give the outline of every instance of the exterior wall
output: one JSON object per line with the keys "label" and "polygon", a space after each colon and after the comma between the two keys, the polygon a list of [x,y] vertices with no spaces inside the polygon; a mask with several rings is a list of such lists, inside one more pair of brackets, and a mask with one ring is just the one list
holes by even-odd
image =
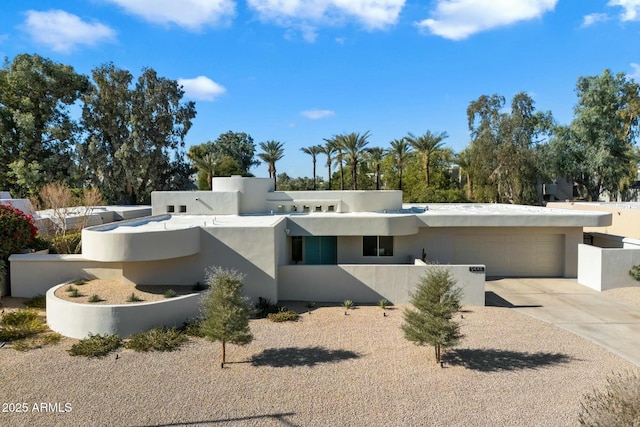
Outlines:
{"label": "exterior wall", "polygon": [[86,259],[81,255],[28,255],[11,255],[10,260],[12,291],[12,296],[17,297],[29,298],[38,295],[43,295],[55,284],[82,278],[89,279],[93,278],[122,280],[122,263],[104,263]]}
{"label": "exterior wall", "polygon": [[[213,214],[222,215],[236,215],[240,213],[240,194],[238,190],[232,191],[170,191],[152,192],[151,196],[152,204],[152,215],[160,215],[169,213],[168,207],[173,207],[174,211],[172,214],[178,215],[182,214],[191,215],[209,215]],[[180,212],[180,206],[185,206],[186,212]]]}
{"label": "exterior wall", "polygon": [[[420,279],[431,266],[425,265],[342,265],[318,265],[308,266],[300,265],[280,266],[279,271],[279,284],[278,299],[324,302],[334,302],[350,299],[358,303],[375,303],[384,298],[395,304],[409,303],[409,295],[415,288]],[[485,282],[485,273],[469,272],[469,266],[447,266],[463,292],[462,304],[467,305],[484,306],[485,296],[484,286]]]}
{"label": "exterior wall", "polygon": [[579,247],[579,252],[578,283],[599,291],[622,287],[639,286],[639,283],[632,279],[628,273],[629,269],[634,265],[640,264],[640,249],[609,249],[593,246],[581,244]]}
{"label": "exterior wall", "polygon": [[165,327],[181,326],[186,320],[199,316],[201,293],[186,295],[161,301],[121,305],[96,305],[75,303],[57,298],[54,294],[55,290],[66,284],[53,287],[46,292],[47,313],[47,324],[52,330],[65,336],[79,339],[86,338],[89,333],[96,334],[117,334],[124,339],[136,333],[145,331],[154,327]]}
{"label": "exterior wall", "polygon": [[268,211],[266,204],[267,193],[274,191],[274,183],[272,179],[268,178],[250,178],[238,176],[226,177],[214,178],[212,185],[214,191],[232,192],[236,191],[239,192],[239,214],[254,213],[263,213]]}
{"label": "exterior wall", "polygon": [[312,211],[317,204],[325,206],[329,204],[336,204],[336,212],[383,212],[384,210],[395,211],[402,209],[402,192],[397,190],[359,190],[356,191],[278,191],[267,194],[267,198],[269,209],[276,211],[279,205],[283,205],[287,213],[291,211],[290,206],[294,204],[298,205],[298,211],[301,212],[301,208],[303,204],[308,204]]}
{"label": "exterior wall", "polygon": [[[640,203],[608,204],[597,204],[574,202],[555,202],[553,203],[548,203],[547,207],[576,210],[610,213],[612,214],[612,221],[611,225],[600,227],[585,227],[583,231],[615,235],[640,239]],[[629,208],[635,206],[637,208]]]}
{"label": "exterior wall", "polygon": [[[195,254],[200,251],[199,227],[195,226],[189,228],[179,229],[136,231],[128,232],[123,224],[119,224],[117,232],[111,232],[112,225],[100,226],[82,230],[82,238],[83,254],[86,258],[98,261],[113,262],[128,262],[171,259]],[[155,220],[167,219],[165,215],[156,217],[149,217],[144,219],[130,221],[131,227],[138,225],[144,225]]]}
{"label": "exterior wall", "polygon": [[373,214],[365,216],[354,216],[347,214],[326,215],[300,214],[287,217],[288,227],[292,236],[354,236],[371,235],[374,229],[376,235],[391,236],[414,234],[418,232],[417,222],[414,215]]}

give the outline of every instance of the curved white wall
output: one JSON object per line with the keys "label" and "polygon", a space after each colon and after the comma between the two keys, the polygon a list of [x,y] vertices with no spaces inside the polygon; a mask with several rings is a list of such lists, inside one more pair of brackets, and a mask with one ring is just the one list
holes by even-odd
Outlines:
{"label": "curved white wall", "polygon": [[[132,224],[128,222],[115,225],[99,226],[82,229],[82,254],[87,259],[106,262],[121,262],[148,261],[178,258],[198,253],[200,249],[200,228],[195,226],[179,229],[153,229],[145,231],[135,231],[128,227]],[[143,224],[142,220],[135,220],[135,224]],[[156,220],[152,217],[145,220],[149,222]]]}
{"label": "curved white wall", "polygon": [[157,327],[181,326],[186,320],[196,317],[200,314],[200,305],[201,293],[186,295],[154,302],[140,303],[132,303],[124,305],[98,305],[75,303],[57,298],[54,294],[57,289],[68,284],[61,284],[48,290],[46,296],[46,307],[47,323],[50,329],[65,336],[80,339],[85,338],[90,334],[116,334],[123,338]]}

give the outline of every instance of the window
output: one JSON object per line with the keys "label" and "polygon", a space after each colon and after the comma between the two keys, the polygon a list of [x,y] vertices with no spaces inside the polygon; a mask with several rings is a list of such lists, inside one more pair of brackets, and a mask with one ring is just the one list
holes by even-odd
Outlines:
{"label": "window", "polygon": [[363,256],[393,256],[393,236],[363,236]]}
{"label": "window", "polygon": [[187,208],[186,205],[180,205],[179,210],[180,213],[185,213],[187,212]]}
{"label": "window", "polygon": [[175,212],[175,207],[172,205],[168,205],[166,208],[166,212],[168,213],[172,213]]}
{"label": "window", "polygon": [[303,212],[306,213],[310,212],[310,207],[307,205],[303,205]]}
{"label": "window", "polygon": [[295,264],[299,263],[303,261],[303,240],[302,236],[291,236],[291,261]]}
{"label": "window", "polygon": [[329,205],[328,208],[328,212],[334,212],[335,210],[335,206],[333,205]]}
{"label": "window", "polygon": [[296,205],[291,205],[290,210],[290,212],[297,212],[298,209]]}
{"label": "window", "polygon": [[320,205],[316,205],[315,208],[315,212],[322,212],[322,206]]}

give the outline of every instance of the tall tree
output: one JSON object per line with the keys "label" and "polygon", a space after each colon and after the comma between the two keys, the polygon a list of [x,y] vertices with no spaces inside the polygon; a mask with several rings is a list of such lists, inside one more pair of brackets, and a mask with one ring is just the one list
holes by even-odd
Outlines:
{"label": "tall tree", "polygon": [[328,169],[328,189],[330,190],[332,189],[331,168],[333,160],[333,156],[337,151],[334,144],[329,140],[324,139],[326,142],[324,146],[321,146],[322,148],[321,152],[327,157],[326,165]]}
{"label": "tall tree", "polygon": [[620,182],[631,173],[632,166],[630,160],[633,154],[633,144],[638,133],[638,117],[640,113],[640,100],[639,85],[622,73],[613,75],[610,70],[604,70],[600,76],[579,77],[576,87],[578,102],[574,110],[575,117],[570,125],[557,128],[555,137],[551,144],[557,172],[575,181],[589,200],[598,200],[600,195],[605,191],[615,196],[620,190]]}
{"label": "tall tree", "polygon": [[284,157],[284,147],[282,143],[277,141],[268,141],[266,142],[261,142],[260,145],[262,152],[258,154],[259,158],[268,164],[269,177],[274,179],[274,190],[278,189],[277,188],[276,168],[275,163]]}
{"label": "tall tree", "polygon": [[216,153],[219,157],[228,156],[236,160],[243,171],[243,175],[249,176],[251,167],[259,165],[259,161],[255,159],[255,144],[252,137],[248,134],[243,132],[237,132],[229,131],[222,134],[214,141],[213,146]]}
{"label": "tall tree", "polygon": [[210,288],[203,296],[201,301],[204,318],[201,327],[206,338],[211,341],[220,341],[222,345],[221,369],[226,361],[226,342],[238,345],[246,345],[253,340],[249,325],[251,310],[247,297],[242,296],[243,276],[234,270],[227,270],[220,267],[215,267],[207,271],[206,281]]}
{"label": "tall tree", "polygon": [[439,267],[429,270],[426,276],[422,278],[415,292],[411,294],[411,303],[415,309],[404,309],[404,323],[401,327],[407,340],[411,341],[418,345],[432,345],[434,349],[436,362],[440,362],[443,350],[457,344],[462,337],[459,328],[459,324],[453,320],[453,316],[460,310],[462,292],[446,268]]}
{"label": "tall tree", "polygon": [[[10,165],[22,161],[22,168],[37,169],[34,186],[38,187],[45,183],[61,180],[69,181],[74,176],[73,147],[79,134],[79,124],[73,120],[69,109],[90,86],[87,76],[77,74],[71,66],[56,63],[37,55],[21,54],[14,57],[10,64],[7,59],[0,71],[0,188],[11,191],[16,195],[25,195],[30,189],[22,187],[10,174]],[[20,165],[15,164],[14,170],[22,169]]]}
{"label": "tall tree", "polygon": [[428,130],[426,133],[420,136],[416,136],[409,132],[405,138],[410,145],[418,154],[421,157],[424,170],[426,187],[428,188],[430,184],[430,177],[431,165],[437,151],[440,149],[444,139],[448,137],[447,133],[443,132],[439,134],[435,134]]}
{"label": "tall tree", "polygon": [[359,163],[363,158],[366,147],[369,143],[368,139],[370,135],[368,131],[363,134],[353,133],[338,135],[336,138],[340,148],[344,153],[351,168],[352,182],[352,190],[358,190],[357,172]]}
{"label": "tall tree", "polygon": [[313,188],[314,192],[317,188],[316,183],[316,175],[317,177],[316,171],[317,155],[322,153],[323,147],[319,145],[313,145],[313,146],[301,148],[301,151],[311,156],[313,165]]}
{"label": "tall tree", "polygon": [[184,162],[184,139],[196,114],[194,102],[182,103],[184,92],[176,81],[158,77],[154,69],[144,69],[131,89],[133,78],[129,71],[118,69],[111,63],[94,69],[92,75],[95,84],[84,98],[83,117],[88,137],[79,148],[87,180],[100,188],[108,203],[121,203],[136,204],[149,202],[151,191],[177,189],[185,184],[189,169]]}
{"label": "tall tree", "polygon": [[399,181],[399,187],[398,189],[402,191],[402,182],[403,172],[407,161],[411,158],[412,154],[412,147],[405,138],[392,140],[389,146],[391,146],[388,152],[389,154],[394,160],[396,171]]}
{"label": "tall tree", "polygon": [[472,165],[470,151],[466,149],[457,154],[456,161],[460,169],[461,179],[462,182],[462,175],[466,176],[464,180],[466,183],[466,196],[470,201],[473,197],[473,181],[471,175],[471,171]]}
{"label": "tall tree", "polygon": [[385,154],[385,150],[380,147],[372,147],[366,150],[366,160],[369,164],[369,167],[373,169],[375,176],[376,190],[380,190],[380,172],[381,164],[383,160]]}
{"label": "tall tree", "polygon": [[207,190],[212,190],[212,180],[215,174],[217,166],[219,160],[213,152],[209,152],[201,153],[192,152],[191,148],[195,148],[191,146],[188,155],[196,169],[202,174],[206,176]]}

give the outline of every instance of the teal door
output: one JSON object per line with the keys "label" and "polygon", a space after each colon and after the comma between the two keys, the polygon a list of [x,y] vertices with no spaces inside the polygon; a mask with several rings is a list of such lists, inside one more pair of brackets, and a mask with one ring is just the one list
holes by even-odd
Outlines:
{"label": "teal door", "polygon": [[308,265],[324,265],[337,264],[337,236],[308,236],[304,238],[304,263]]}

